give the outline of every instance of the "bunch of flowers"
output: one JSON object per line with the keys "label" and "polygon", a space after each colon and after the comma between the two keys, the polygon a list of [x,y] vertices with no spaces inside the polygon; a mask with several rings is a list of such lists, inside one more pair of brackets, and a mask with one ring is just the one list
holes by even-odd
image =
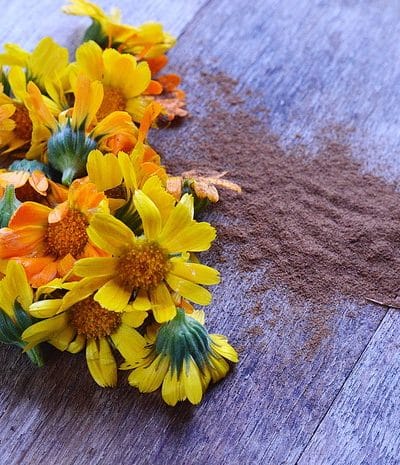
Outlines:
{"label": "bunch of flowers", "polygon": [[200,263],[197,253],[208,250],[217,234],[209,223],[195,220],[197,213],[205,204],[219,200],[216,185],[238,188],[219,177],[205,178],[189,172],[179,177],[169,177],[158,154],[147,141],[149,130],[186,115],[184,92],[178,88],[181,79],[175,74],[161,74],[167,60],[165,54],[176,42],[157,22],[134,27],[122,23],[119,12],[114,11],[109,15],[88,0],[71,0],[64,10],[68,14],[89,16],[93,20],[76,52],[75,61],[69,62],[68,51],[47,37],[41,40],[31,53],[14,44],[7,44],[0,56],[0,159],[3,167],[0,171],[0,339],[4,343],[18,345],[38,367],[43,364],[40,343],[48,342],[59,350],[75,354],[85,350],[88,369],[95,382],[102,387],[116,386],[118,369],[130,370],[129,383],[144,393],[161,389],[163,399],[170,405],[186,399],[195,404],[200,402],[208,385],[223,378],[229,370],[229,362],[237,362],[237,354],[224,336],[208,333],[204,325],[204,312],[194,307],[210,305],[211,295],[206,287],[220,283],[218,270]]}

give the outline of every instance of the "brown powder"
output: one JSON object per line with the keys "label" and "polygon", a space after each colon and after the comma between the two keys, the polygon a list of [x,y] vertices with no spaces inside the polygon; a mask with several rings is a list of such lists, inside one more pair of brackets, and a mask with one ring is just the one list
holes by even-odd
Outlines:
{"label": "brown powder", "polygon": [[[346,132],[336,129],[334,135],[322,137],[316,154],[301,146],[289,151],[282,148],[277,137],[269,130],[267,124],[245,108],[241,99],[234,94],[235,82],[223,75],[207,75],[203,75],[203,91],[191,105],[192,110],[202,109],[178,127],[157,135],[156,144],[164,152],[169,170],[177,174],[188,169],[229,171],[228,177],[243,186],[243,195],[224,191],[216,208],[224,223],[217,224],[220,242],[235,252],[241,270],[266,269],[265,277],[253,291],[261,293],[274,286],[285,286],[301,299],[321,304],[329,302],[337,295],[362,299],[367,296],[382,300],[396,300],[399,291],[400,259],[400,196],[392,185],[375,176],[361,172],[359,163],[352,159],[350,148],[345,142]],[[321,321],[321,337],[326,336]],[[169,152],[170,145],[176,149],[174,153]]]}

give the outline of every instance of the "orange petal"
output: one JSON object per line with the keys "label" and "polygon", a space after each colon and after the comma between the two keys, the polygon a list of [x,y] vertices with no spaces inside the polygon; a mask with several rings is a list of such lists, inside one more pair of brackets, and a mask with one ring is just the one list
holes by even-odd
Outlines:
{"label": "orange petal", "polygon": [[164,92],[170,92],[174,91],[181,81],[181,77],[176,74],[165,74],[167,75],[159,76],[157,79],[163,88]]}
{"label": "orange petal", "polygon": [[60,260],[58,261],[57,266],[57,270],[58,276],[63,277],[69,273],[71,271],[76,260],[75,259],[71,254],[68,254]]}
{"label": "orange petal", "polygon": [[33,275],[29,280],[31,285],[36,288],[45,285],[55,278],[57,277],[57,262],[50,262],[37,274]]}
{"label": "orange petal", "polygon": [[145,89],[144,94],[149,95],[157,95],[161,94],[163,90],[163,86],[157,81],[151,80],[147,88]]}
{"label": "orange petal", "polygon": [[10,221],[9,227],[13,229],[34,226],[47,225],[48,221],[48,216],[51,210],[50,208],[44,205],[37,203],[28,201],[23,203],[15,212]]}
{"label": "orange petal", "polygon": [[146,60],[148,64],[152,74],[153,75],[157,74],[161,69],[165,67],[168,61],[168,59],[166,55],[162,55],[157,57],[151,58],[147,58]]}
{"label": "orange petal", "polygon": [[46,195],[47,190],[49,186],[48,180],[47,179],[43,172],[39,171],[40,170],[34,170],[29,178],[29,183],[35,191],[42,195]]}
{"label": "orange petal", "polygon": [[4,228],[0,229],[0,258],[22,257],[29,255],[39,255],[43,253],[45,249],[44,239],[45,229],[39,226],[39,227],[33,226],[20,229],[17,232],[9,228]]}

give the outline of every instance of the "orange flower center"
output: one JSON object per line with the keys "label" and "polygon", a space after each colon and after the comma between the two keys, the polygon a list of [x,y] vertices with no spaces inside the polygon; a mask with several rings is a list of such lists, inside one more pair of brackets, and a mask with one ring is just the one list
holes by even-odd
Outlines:
{"label": "orange flower center", "polygon": [[122,111],[126,109],[126,100],[121,90],[112,87],[104,86],[104,95],[102,103],[97,113],[97,119],[101,120],[111,113],[115,111]]}
{"label": "orange flower center", "polygon": [[78,333],[84,335],[88,338],[99,338],[111,335],[119,326],[121,323],[121,314],[107,310],[100,306],[92,297],[89,297],[75,304],[70,311],[70,321]]}
{"label": "orange flower center", "polygon": [[82,253],[88,241],[86,230],[88,222],[84,214],[76,210],[69,210],[62,220],[48,225],[45,237],[45,241],[47,245],[47,253],[58,258],[70,254],[76,257],[81,253]]}
{"label": "orange flower center", "polygon": [[143,241],[132,248],[123,256],[119,259],[118,268],[118,280],[120,285],[126,289],[130,290],[142,288],[147,290],[158,285],[166,276],[170,268],[170,264],[164,251],[155,243]]}
{"label": "orange flower center", "polygon": [[11,118],[15,121],[16,125],[14,132],[18,138],[25,141],[29,141],[31,139],[32,131],[32,122],[29,116],[29,113],[27,109],[24,105],[19,103],[15,103],[16,110],[15,111]]}

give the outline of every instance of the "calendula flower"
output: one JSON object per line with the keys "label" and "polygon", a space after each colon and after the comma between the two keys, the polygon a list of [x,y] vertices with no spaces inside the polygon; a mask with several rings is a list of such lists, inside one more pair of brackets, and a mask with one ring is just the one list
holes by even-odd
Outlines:
{"label": "calendula flower", "polygon": [[153,58],[162,55],[174,45],[176,41],[174,37],[164,31],[161,24],[153,22],[146,23],[138,27],[122,24],[120,11],[114,8],[109,16],[97,5],[87,0],[70,0],[70,4],[63,7],[63,11],[68,14],[83,16],[89,16],[93,22],[85,34],[84,41],[93,40],[97,42],[102,48],[113,47],[125,52],[130,53],[139,58]]}
{"label": "calendula flower", "polygon": [[33,125],[32,146],[27,154],[27,158],[39,158],[46,154],[45,159],[55,169],[61,173],[63,184],[69,185],[77,177],[86,175],[86,163],[89,152],[94,149],[101,148],[104,140],[116,134],[125,134],[129,135],[136,134],[137,129],[132,122],[128,113],[117,111],[110,114],[100,122],[96,124],[96,114],[101,105],[103,98],[103,85],[97,81],[91,82],[87,77],[80,75],[77,81],[74,106],[69,114],[61,114],[58,120],[53,116],[44,103],[41,93],[32,81],[28,84],[29,100],[36,118]]}
{"label": "calendula flower", "polygon": [[151,80],[151,74],[149,66],[146,62],[137,63],[136,58],[128,54],[123,54],[113,49],[107,49],[103,51],[97,43],[90,41],[81,45],[76,52],[76,62],[73,66],[73,71],[77,74],[84,74],[89,77],[92,81],[96,80],[102,82],[104,90],[104,97],[102,103],[97,112],[97,117],[99,121],[114,111],[127,111],[136,122],[140,122],[143,116],[146,107],[150,101],[143,95],[145,92],[150,94],[155,93],[159,93],[163,90],[159,84]]}
{"label": "calendula flower", "polygon": [[23,349],[31,360],[35,365],[42,366],[43,362],[39,347],[33,348],[28,348],[26,343],[21,338],[23,331],[34,323],[34,321],[29,314],[29,307],[32,303],[33,299],[33,293],[28,281],[23,267],[15,261],[9,261],[7,265],[5,275],[0,282],[0,342],[15,345]]}
{"label": "calendula flower", "polygon": [[145,292],[150,302],[155,319],[159,322],[167,321],[175,316],[176,308],[171,293],[175,292],[193,302],[207,306],[211,301],[211,293],[201,286],[219,283],[219,275],[216,270],[207,266],[190,262],[188,251],[206,251],[215,237],[215,229],[207,223],[193,221],[193,197],[185,195],[176,206],[169,207],[169,212],[161,212],[154,202],[143,192],[139,190],[133,195],[133,201],[142,223],[143,235],[137,236],[122,222],[110,215],[97,213],[92,219],[87,231],[90,240],[100,248],[110,253],[111,257],[82,259],[75,263],[74,274],[83,277],[105,277],[108,281],[94,294],[94,299],[107,309],[118,311],[123,310],[129,301],[137,295]]}
{"label": "calendula flower", "polygon": [[25,269],[32,286],[37,287],[42,286],[58,276],[63,277],[70,271],[76,259],[83,257],[103,256],[107,254],[92,243],[86,232],[92,214],[98,211],[107,211],[107,206],[104,194],[98,192],[93,184],[77,180],[71,186],[68,193],[68,200],[53,209],[41,204],[33,202],[24,202],[15,212],[11,218],[8,227],[0,229],[0,259],[13,259],[21,263]]}
{"label": "calendula flower", "polygon": [[6,65],[12,67],[17,67],[21,68],[26,76],[26,81],[33,81],[44,93],[46,90],[46,83],[51,80],[60,79],[66,75],[68,64],[68,50],[55,42],[49,37],[44,37],[38,44],[35,49],[31,53],[23,49],[18,44],[6,44],[4,53],[0,53],[0,66]]}
{"label": "calendula flower", "polygon": [[[117,384],[117,365],[113,353],[114,347],[125,358],[143,356],[144,352],[145,340],[135,329],[141,325],[147,316],[147,312],[135,309],[128,306],[121,312],[116,313],[103,308],[90,296],[90,289],[93,285],[93,280],[89,285],[83,282],[84,293],[79,295],[74,292],[75,283],[70,283],[65,285],[53,286],[53,290],[57,288],[70,289],[69,300],[59,299],[50,299],[40,300],[30,305],[30,313],[36,317],[43,320],[25,329],[22,338],[27,348],[31,348],[42,342],[48,342],[60,350],[77,353],[85,349],[88,368],[95,382],[102,387],[111,387]],[[70,299],[73,293],[75,298]]]}
{"label": "calendula flower", "polygon": [[200,403],[204,393],[211,381],[215,383],[225,377],[229,370],[229,362],[238,362],[237,353],[224,336],[217,334],[209,334],[203,325],[204,316],[202,312],[195,312],[191,315],[186,315],[183,309],[178,308],[175,318],[162,326],[156,332],[151,327],[147,334],[148,343],[146,355],[141,359],[128,360],[122,365],[123,369],[134,368],[129,377],[129,383],[143,392],[152,392],[156,390],[162,385],[162,397],[167,404],[173,406],[179,401],[189,400],[193,404]]}

